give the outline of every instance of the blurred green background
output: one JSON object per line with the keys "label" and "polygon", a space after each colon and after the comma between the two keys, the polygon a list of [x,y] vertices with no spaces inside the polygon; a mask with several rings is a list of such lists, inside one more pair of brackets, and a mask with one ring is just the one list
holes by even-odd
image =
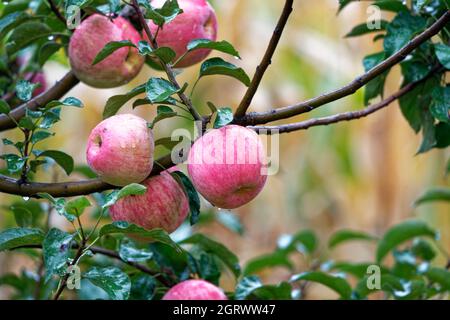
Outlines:
{"label": "blurred green background", "polygon": [[[266,187],[256,200],[235,212],[243,221],[245,232],[240,236],[215,223],[196,228],[222,242],[240,256],[242,263],[258,255],[272,251],[280,235],[304,229],[314,229],[325,243],[331,233],[342,228],[357,229],[380,235],[390,226],[410,217],[419,217],[440,231],[444,247],[450,250],[450,214],[448,205],[436,203],[414,208],[413,201],[429,187],[448,184],[444,172],[449,152],[435,150],[415,157],[421,138],[415,135],[401,114],[398,104],[394,103],[389,108],[362,120],[283,135],[280,141],[280,172],[269,178]],[[365,55],[380,51],[381,42],[372,43],[373,36],[345,39],[344,35],[355,25],[367,20],[367,4],[363,2],[352,3],[338,17],[337,12],[338,0],[295,1],[295,9],[276,54],[252,106],[252,111],[262,111],[298,102],[344,85],[363,72],[362,59]],[[243,61],[234,61],[252,75],[264,51],[282,8],[284,1],[252,0],[215,0],[213,4],[218,14],[219,22],[219,40],[229,40],[240,52]],[[68,94],[80,98],[85,104],[84,110],[66,108],[62,116],[63,121],[57,125],[57,136],[49,140],[48,145],[70,153],[79,164],[85,164],[85,147],[89,132],[100,121],[105,101],[112,95],[126,92],[157,73],[145,66],[138,78],[126,86],[110,90],[100,90],[79,85]],[[206,101],[212,101],[218,106],[236,107],[246,88],[234,79],[215,77],[203,79],[199,84],[194,99],[195,104],[203,106],[206,112]],[[363,108],[363,90],[353,96],[333,103],[292,121]],[[373,258],[375,248],[369,244],[346,244],[333,251],[333,258],[354,261],[366,261]],[[22,256],[0,253],[0,274],[10,271],[20,272],[22,267],[34,263]],[[56,59],[44,65],[48,83],[54,83],[68,71],[63,59]],[[8,207],[13,197],[0,195],[0,202],[3,212],[0,216],[0,228],[13,225],[14,219]],[[156,126],[156,138],[169,136],[174,128],[188,125],[178,120],[168,120]],[[291,273],[281,268],[260,274],[267,283],[286,279]],[[397,66],[390,75],[386,87],[386,95],[397,90],[402,80]],[[133,111],[129,104],[121,112],[134,112],[150,121],[155,115],[155,110],[148,106]],[[334,297],[333,293],[320,286],[312,286],[308,298]],[[181,82],[194,83],[199,66],[194,66],[180,74]],[[43,181],[68,180],[63,172],[56,171],[38,178]],[[60,226],[66,224],[61,217],[53,215],[51,223]],[[234,284],[225,277],[222,287],[229,288]],[[0,291],[0,298],[7,297],[8,291]],[[323,244],[322,256],[329,255]],[[298,271],[302,270],[302,261],[298,261]],[[3,137],[18,134],[12,131]],[[385,19],[390,19],[389,14],[383,13]],[[82,178],[74,174],[70,179]]]}

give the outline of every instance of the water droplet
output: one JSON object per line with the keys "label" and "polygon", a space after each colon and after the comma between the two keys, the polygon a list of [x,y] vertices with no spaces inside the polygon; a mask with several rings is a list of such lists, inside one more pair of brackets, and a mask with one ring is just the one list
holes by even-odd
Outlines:
{"label": "water droplet", "polygon": [[24,201],[27,201],[31,198],[26,196],[24,197],[23,198]]}

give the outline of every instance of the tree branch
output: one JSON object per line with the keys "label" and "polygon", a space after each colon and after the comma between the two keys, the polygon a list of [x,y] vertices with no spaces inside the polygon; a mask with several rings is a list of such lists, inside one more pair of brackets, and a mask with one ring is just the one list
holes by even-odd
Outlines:
{"label": "tree branch", "polygon": [[[158,45],[156,40],[153,36],[151,31],[140,8],[137,0],[133,0],[132,5],[136,11],[141,25],[150,42],[150,47],[154,50],[158,48]],[[195,120],[203,122],[203,118],[196,110],[193,105],[191,100],[182,92],[178,92],[177,94],[181,100],[186,106],[189,110]],[[167,75],[170,82],[174,85],[177,90],[181,90],[181,87],[176,79],[175,74],[171,66],[167,63],[158,58]]]}
{"label": "tree branch", "polygon": [[[9,116],[13,118],[18,122],[21,118],[25,116],[26,109],[35,110],[40,107],[44,106],[49,102],[53,100],[58,100],[74,87],[79,81],[71,71],[70,71],[58,82],[51,88],[18,107],[10,112]],[[10,119],[7,115],[0,115],[0,132],[10,129],[15,128],[16,126],[15,122]]]}
{"label": "tree branch", "polygon": [[279,42],[287,22],[290,15],[293,10],[293,0],[286,0],[283,10],[268,46],[259,66],[257,68],[254,76],[251,83],[244,96],[235,114],[235,117],[239,118],[245,115],[256,93],[264,75],[264,74],[271,63],[272,58],[275,51]]}
{"label": "tree branch", "polygon": [[54,0],[48,0],[48,2],[50,6],[51,9],[59,20],[65,25],[67,25],[66,19],[64,17],[61,13],[58,8],[53,1]]}
{"label": "tree branch", "polygon": [[349,121],[359,119],[365,117],[386,107],[396,100],[402,97],[416,88],[420,84],[425,82],[425,81],[444,69],[440,65],[433,68],[427,76],[418,81],[409,83],[401,89],[387,98],[362,110],[342,113],[326,117],[312,119],[296,123],[276,126],[249,126],[248,128],[256,131],[261,134],[288,133],[290,132],[309,129],[311,127],[328,125],[344,121]]}
{"label": "tree branch", "polygon": [[433,24],[422,33],[416,37],[396,53],[364,74],[357,78],[347,85],[334,91],[291,106],[271,110],[267,112],[257,113],[250,113],[240,118],[236,118],[234,122],[240,124],[257,125],[288,118],[305,113],[309,112],[321,106],[337,100],[341,99],[354,93],[369,82],[403,60],[414,50],[442,30],[450,20],[450,9]]}

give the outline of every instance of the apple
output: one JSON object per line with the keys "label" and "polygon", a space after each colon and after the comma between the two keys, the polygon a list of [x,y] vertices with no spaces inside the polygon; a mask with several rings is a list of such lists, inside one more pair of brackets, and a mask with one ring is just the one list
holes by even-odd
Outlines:
{"label": "apple", "polygon": [[88,139],[87,154],[87,161],[92,170],[97,173],[103,181],[115,186],[125,186],[132,183],[139,183],[146,179],[152,171],[153,165],[154,141],[152,130],[148,126],[145,120],[137,116],[130,114],[121,114],[109,118],[103,121],[92,130]]}
{"label": "apple", "polygon": [[[172,21],[164,25],[158,33],[156,41],[160,47],[171,47],[176,53],[175,61],[186,53],[188,43],[195,39],[207,39],[215,41],[217,37],[217,18],[214,10],[206,0],[178,0],[179,5],[183,12]],[[211,50],[207,49],[199,49],[188,54],[174,67],[183,68],[188,67],[198,63],[205,59],[209,54]],[[153,0],[151,3],[152,6],[158,8],[162,7],[166,0]],[[147,23],[154,36],[158,28],[151,20]]]}
{"label": "apple", "polygon": [[224,293],[221,289],[214,285],[208,282],[203,280],[187,280],[179,283],[173,287],[163,296],[162,300],[228,300],[227,296]]}
{"label": "apple", "polygon": [[161,228],[170,233],[176,230],[184,221],[189,213],[189,202],[184,190],[174,177],[170,174],[175,168],[164,171],[156,176],[149,178],[142,183],[147,187],[146,193],[142,195],[125,197],[110,207],[110,215],[114,221],[126,221],[137,225],[149,230],[157,228]]}
{"label": "apple", "polygon": [[235,125],[229,125],[218,129],[210,130],[193,144],[188,157],[188,172],[196,189],[212,204],[220,208],[233,209],[248,203],[256,197],[263,188],[267,179],[266,162],[264,148],[257,134],[253,131],[244,127]]}
{"label": "apple", "polygon": [[91,65],[94,59],[107,43],[115,41],[129,40],[135,44],[139,42],[141,38],[140,34],[135,29],[130,22],[121,17],[111,19],[105,16],[98,14],[93,14],[83,21],[76,29],[71,37],[69,45],[69,58],[72,70],[79,79],[86,84],[96,88],[111,88],[126,84],[132,80],[140,71],[144,63],[144,59],[138,52],[136,48],[130,47],[124,47],[117,50],[102,61],[95,65]]}

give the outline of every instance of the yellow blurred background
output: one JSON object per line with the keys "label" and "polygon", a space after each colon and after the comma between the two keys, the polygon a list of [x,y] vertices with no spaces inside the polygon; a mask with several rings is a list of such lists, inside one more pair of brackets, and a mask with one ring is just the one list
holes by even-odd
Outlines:
{"label": "yellow blurred background", "polygon": [[[334,231],[344,228],[360,229],[380,236],[389,226],[411,217],[423,219],[440,231],[444,247],[450,249],[450,214],[448,204],[432,204],[413,209],[413,201],[429,187],[448,184],[444,171],[450,152],[434,150],[423,155],[415,155],[421,140],[421,136],[416,136],[401,114],[398,104],[394,105],[365,119],[283,135],[280,141],[281,168],[277,175],[270,177],[265,188],[256,200],[235,212],[241,217],[246,229],[244,236],[237,235],[217,224],[201,227],[201,231],[222,242],[238,255],[243,263],[256,256],[273,251],[280,235],[306,229],[314,229],[321,239],[320,254],[327,258],[326,241]],[[367,3],[361,2],[353,3],[337,16],[338,0],[315,1],[295,1],[294,10],[275,56],[252,106],[252,111],[263,111],[301,101],[345,85],[363,72],[362,59],[365,55],[381,51],[381,42],[372,43],[373,36],[343,38],[354,26],[367,20]],[[252,75],[264,51],[285,1],[251,0],[215,0],[213,4],[219,16],[219,40],[229,40],[240,52],[243,61],[234,61]],[[145,66],[138,78],[126,86],[110,90],[100,90],[79,85],[68,94],[79,98],[86,104],[84,109],[66,109],[62,116],[63,121],[56,126],[57,136],[49,140],[48,146],[61,149],[74,157],[78,163],[85,163],[85,150],[87,137],[91,129],[101,120],[103,108],[108,97],[115,94],[124,93],[157,73]],[[221,77],[211,77],[200,80],[194,99],[195,104],[204,105],[206,101],[212,101],[218,106],[236,107],[246,88],[235,80]],[[318,110],[289,121],[303,119],[363,108],[363,90],[353,96],[322,107]],[[331,258],[355,261],[373,261],[374,246],[365,244],[347,244],[332,252]],[[0,253],[0,275],[9,270],[20,271],[23,259]],[[48,62],[45,67],[47,79],[52,83],[64,75],[68,68],[55,62]],[[274,282],[288,278],[290,273],[283,269],[279,268],[261,274],[265,282]],[[402,80],[397,66],[390,74],[385,91],[387,95],[397,90]],[[156,127],[156,137],[169,136],[175,127],[186,124],[169,120]],[[333,294],[319,286],[311,288],[308,298],[333,298]],[[195,82],[199,65],[186,70],[179,76],[182,82]],[[145,105],[134,111],[148,120],[154,119],[155,110]],[[11,219],[5,211],[0,217],[0,226],[6,225]],[[226,277],[222,285],[229,290],[234,284]],[[53,216],[52,224],[64,224],[60,217]],[[11,197],[0,195],[0,203],[7,203]],[[69,180],[62,172],[59,176],[60,181]],[[121,112],[133,112],[128,104]],[[297,272],[302,271],[303,262],[299,262]],[[391,19],[390,15],[384,13],[386,19]]]}

